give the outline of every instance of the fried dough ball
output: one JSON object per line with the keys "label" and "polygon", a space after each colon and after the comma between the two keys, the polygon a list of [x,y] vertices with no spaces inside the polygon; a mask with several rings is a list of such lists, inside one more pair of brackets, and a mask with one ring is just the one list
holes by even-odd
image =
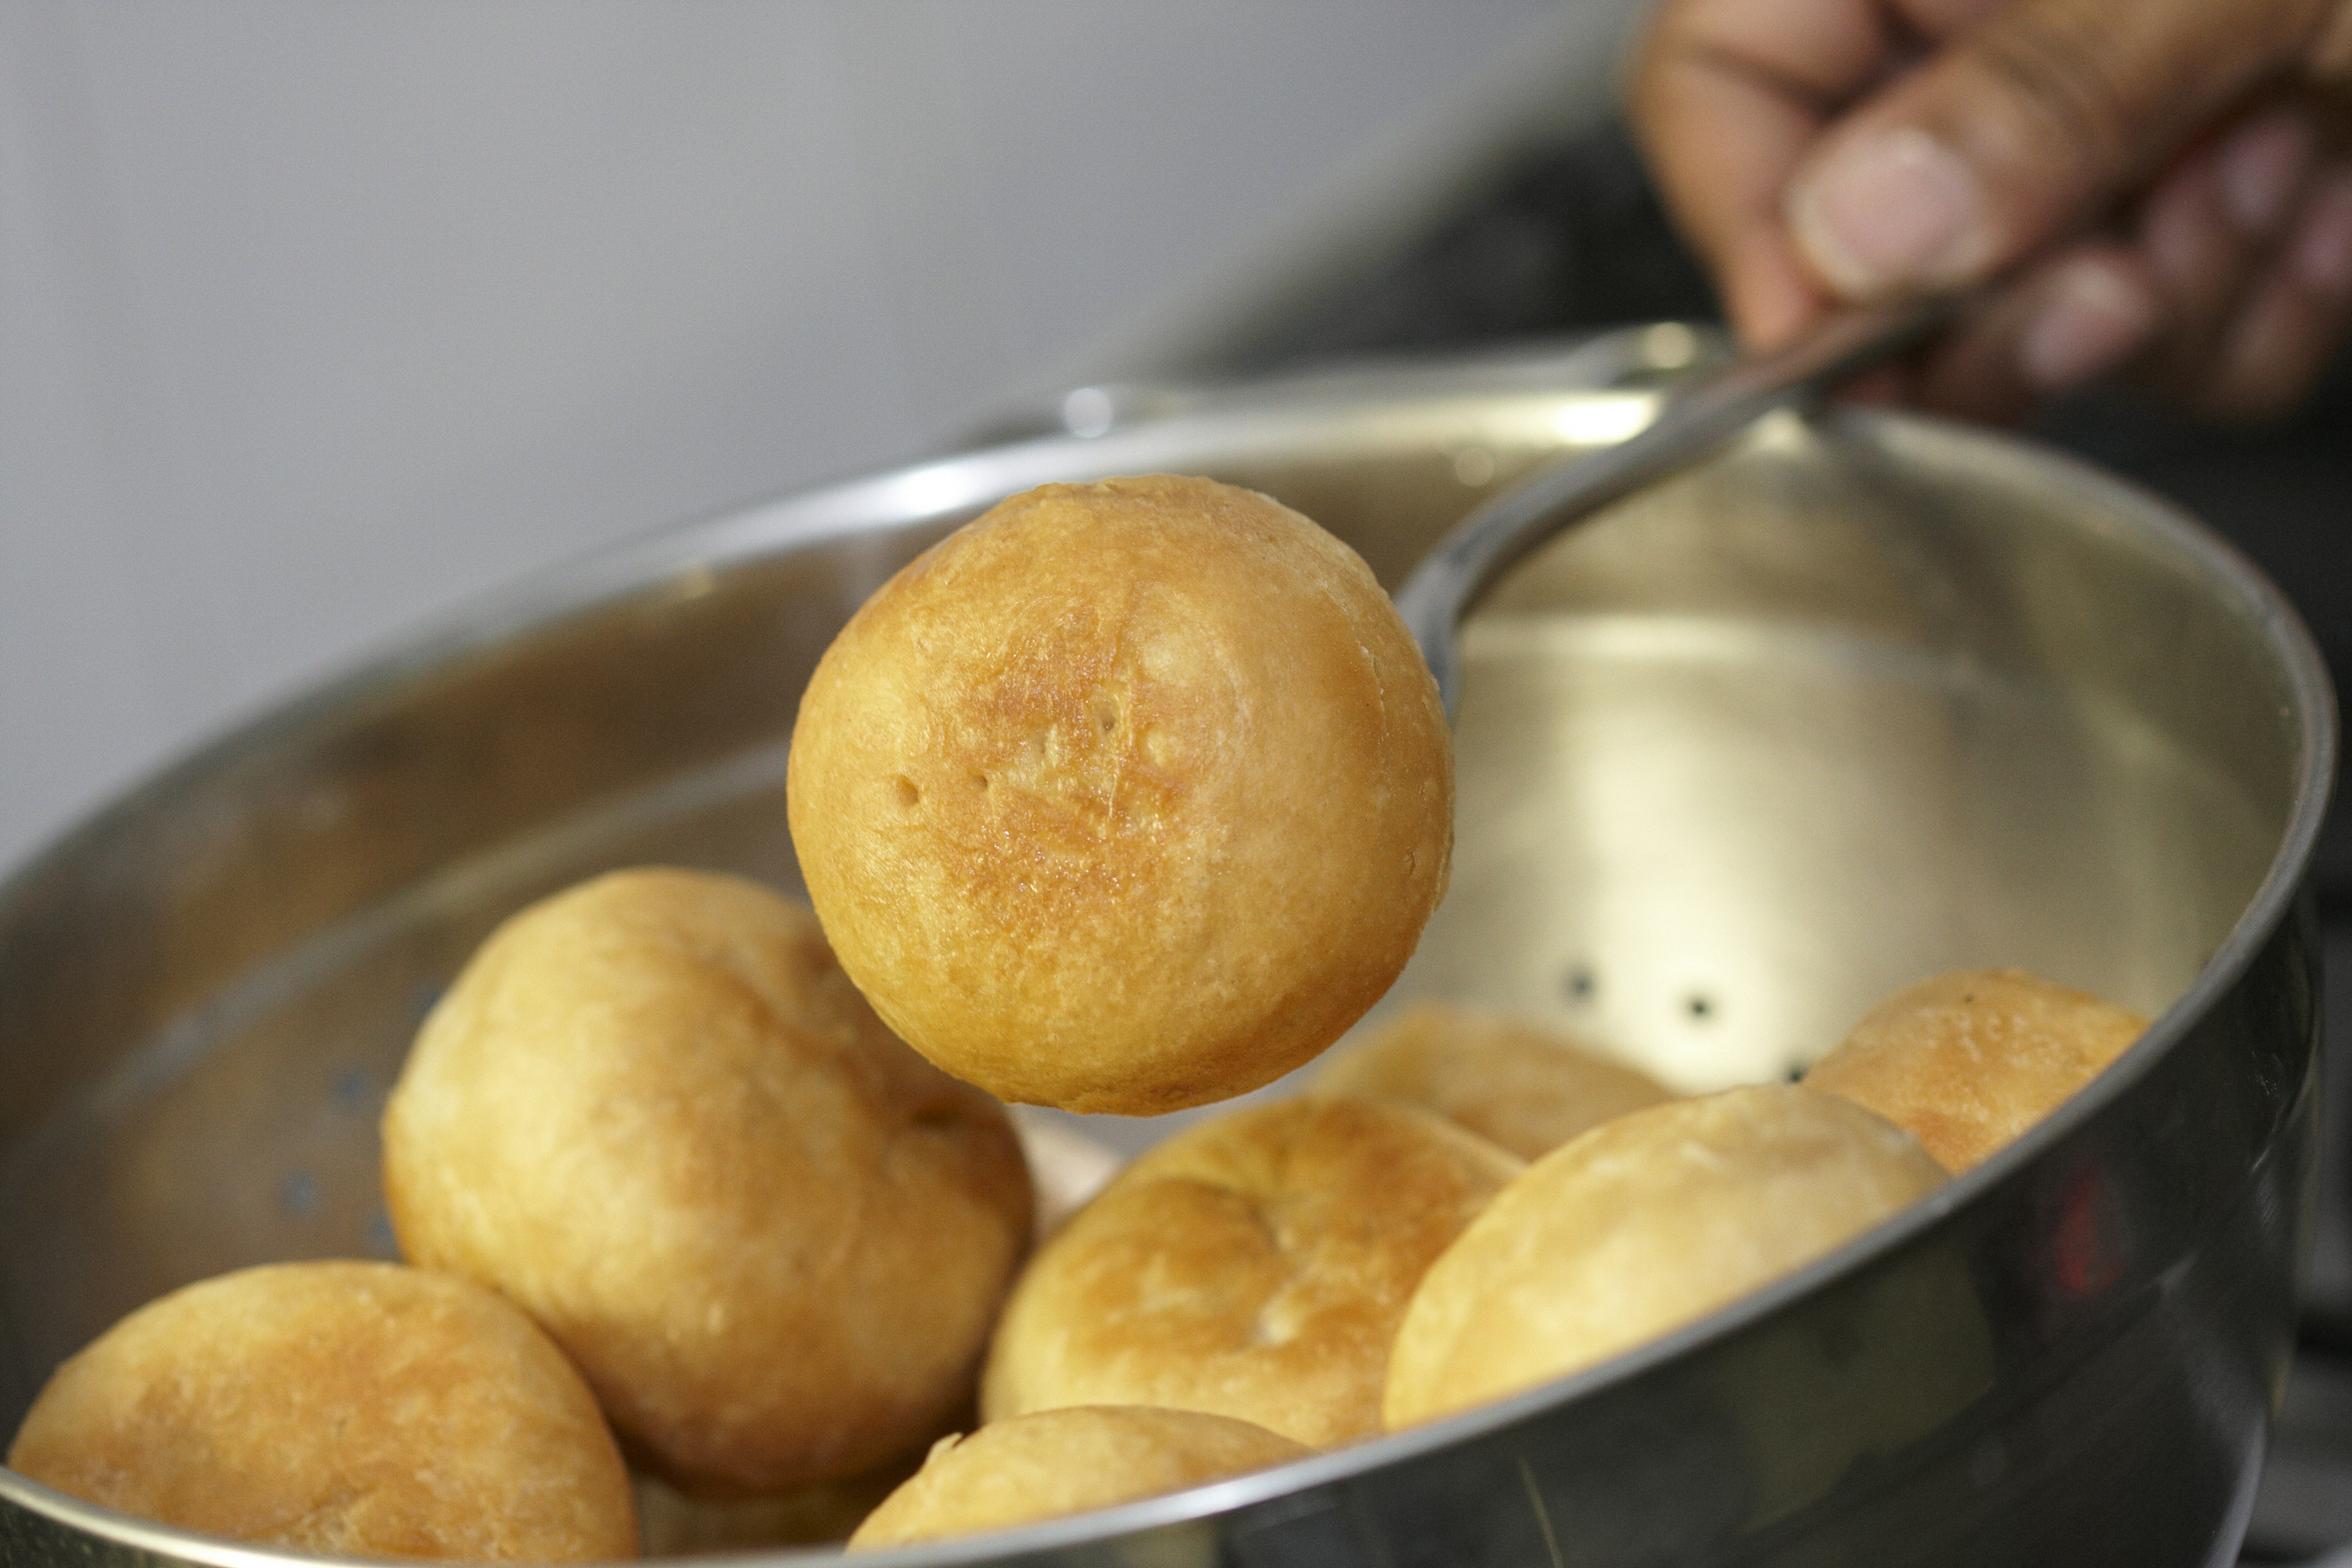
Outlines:
{"label": "fried dough ball", "polygon": [[1326,1448],[1378,1433],[1382,1377],[1396,1324],[1422,1273],[1522,1165],[1515,1157],[1426,1112],[1402,1105],[1318,1099],[1250,1107],[1194,1126],[1140,1156],[1039,1251],[1017,1286],[995,1336],[982,1389],[984,1419],[1077,1405],[1133,1404],[1205,1411],[1251,1421],[1312,1447]]}
{"label": "fried dough ball", "polygon": [[508,1300],[463,1279],[381,1263],[345,1261],[261,1266],[188,1286],[132,1313],[58,1369],[28,1414],[6,1458],[12,1468],[58,1490],[121,1511],[236,1540],[309,1552],[466,1561],[578,1562],[635,1557],[638,1535],[627,1473],[588,1387],[551,1340]]}
{"label": "fried dough ball", "polygon": [[1592,1126],[1675,1096],[1650,1077],[1538,1026],[1466,1005],[1423,1003],[1408,1008],[1385,1029],[1333,1055],[1315,1073],[1311,1093],[1402,1100],[1433,1111],[1527,1160],[1539,1157]]}
{"label": "fried dough ball", "polygon": [[2143,1035],[2149,1021],[2135,1012],[2019,970],[1954,972],[1916,983],[1882,1002],[1806,1073],[1805,1084],[1864,1106],[1910,1131],[1946,1169],[1957,1174],[1972,1168],[2013,1141],[2093,1079]]}
{"label": "fried dough ball", "polygon": [[383,1116],[384,1187],[394,1232],[409,1258],[489,1283],[529,1310],[580,1364],[617,1428],[654,1467],[699,1490],[761,1494],[858,1474],[936,1436],[970,1395],[973,1370],[1029,1235],[1032,1192],[1004,1109],[931,1068],[887,1033],[835,963],[809,911],[751,882],[708,873],[652,869],[604,876],[525,910],[492,935],[427,1019]]}
{"label": "fried dough ball", "polygon": [[1592,1130],[1528,1167],[1428,1270],[1404,1314],[1389,1365],[1382,1413],[1391,1429],[1421,1423],[1581,1370],[1691,1321],[1822,1255],[1942,1184],[1946,1174],[1907,1133],[1839,1099],[1793,1085],[1766,1085],[1653,1106]]}
{"label": "fried dough ball", "polygon": [[1261,495],[1201,479],[1156,476],[1041,488],[1004,501],[907,566],[856,614],[821,660],[800,706],[788,766],[789,826],[813,900],[845,967],[888,1024],[933,1062],[1004,1099],[1089,1112],[1152,1113],[1226,1099],[1271,1080],[1327,1047],[1384,992],[1405,963],[1448,879],[1453,799],[1450,739],[1432,677],[1396,612],[1360,558],[1310,521]]}
{"label": "fried dough ball", "polygon": [[983,1426],[974,1435],[944,1438],[933,1447],[922,1468],[889,1496],[849,1539],[852,1551],[904,1545],[1029,1523],[1158,1496],[1307,1457],[1311,1449],[1249,1422],[1192,1411],[1132,1406],[1075,1406],[1018,1415]]}

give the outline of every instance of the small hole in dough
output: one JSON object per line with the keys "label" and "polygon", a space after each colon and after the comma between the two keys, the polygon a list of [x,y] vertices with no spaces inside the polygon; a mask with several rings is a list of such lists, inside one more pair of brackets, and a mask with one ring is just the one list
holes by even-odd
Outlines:
{"label": "small hole in dough", "polygon": [[992,782],[989,775],[982,772],[974,769],[968,775],[968,782],[971,787],[977,792],[985,793],[991,788]]}
{"label": "small hole in dough", "polygon": [[1118,728],[1119,715],[1118,707],[1111,698],[1105,696],[1097,699],[1094,708],[1094,715],[1100,733],[1106,736],[1112,734]]}
{"label": "small hole in dough", "polygon": [[894,789],[899,805],[904,809],[911,809],[920,803],[921,790],[908,775],[900,774],[894,779]]}

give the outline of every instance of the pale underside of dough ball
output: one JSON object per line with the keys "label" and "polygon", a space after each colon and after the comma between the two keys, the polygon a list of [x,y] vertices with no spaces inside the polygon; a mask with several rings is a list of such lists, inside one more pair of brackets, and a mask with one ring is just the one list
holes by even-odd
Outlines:
{"label": "pale underside of dough ball", "polygon": [[187,1287],[131,1314],[58,1370],[28,1415],[7,1458],[12,1468],[58,1490],[121,1511],[229,1539],[311,1552],[458,1561],[604,1561],[637,1555],[636,1525],[628,1477],[590,1391],[552,1342],[510,1303],[469,1281],[383,1263],[324,1262],[259,1267]]}
{"label": "pale underside of dough ball", "polygon": [[1128,1406],[1081,1406],[1018,1415],[986,1426],[973,1435],[940,1440],[919,1472],[894,1492],[858,1529],[850,1540],[851,1550],[873,1550],[1013,1527],[1158,1496],[1308,1457],[1312,1449],[1251,1423],[1193,1411]]}
{"label": "pale underside of dough ball", "polygon": [[1806,1085],[1860,1104],[1910,1131],[1949,1172],[1963,1173],[2005,1147],[2082,1088],[2132,1045],[2148,1027],[2145,1016],[2095,996],[2013,969],[1950,973],[1916,983],[1882,1002],[1805,1075]]}
{"label": "pale underside of dough ball", "polygon": [[1694,1321],[1823,1255],[1942,1184],[1946,1175],[1908,1134],[1844,1101],[1793,1085],[1767,1085],[1649,1107],[1594,1129],[1535,1163],[1507,1187],[1428,1270],[1403,1317],[1389,1363],[1383,1414],[1391,1430],[1433,1419],[1587,1368]]}
{"label": "pale underside of dough ball", "polygon": [[788,771],[790,824],[806,884],[843,963],[887,1021],[936,1063],[1005,1099],[1082,1110],[1147,1114],[1227,1098],[1275,1079],[1330,1044],[1383,993],[1410,955],[1448,877],[1453,797],[1450,740],[1432,679],[1388,598],[1355,553],[1303,517],[1262,496],[1210,481],[1161,476],[1039,489],[1006,501],[908,565],[856,613],[822,660],[801,703]]}
{"label": "pale underside of dough ball", "polygon": [[383,1119],[386,1202],[405,1255],[489,1283],[528,1309],[580,1364],[634,1452],[694,1488],[760,1494],[857,1474],[936,1436],[963,1405],[995,1311],[1027,1242],[1032,1194],[1003,1107],[931,1068],[883,1028],[835,963],[809,911],[751,882],[704,873],[644,869],[604,876],[525,910],[491,937],[426,1021]]}
{"label": "pale underside of dough ball", "polygon": [[1593,1126],[1675,1096],[1648,1075],[1545,1028],[1486,1010],[1454,1004],[1422,1003],[1405,1010],[1383,1030],[1336,1052],[1318,1068],[1311,1090],[1317,1094],[1397,1100],[1431,1110],[1525,1159],[1538,1158]]}
{"label": "pale underside of dough ball", "polygon": [[862,1475],[782,1491],[744,1496],[714,1497],[689,1493],[660,1477],[641,1472],[633,1476],[645,1556],[660,1559],[841,1543],[883,1500],[911,1476],[922,1456],[912,1453]]}
{"label": "pale underside of dough ball", "polygon": [[1521,1166],[1517,1159],[1427,1112],[1400,1105],[1315,1099],[1248,1108],[1192,1127],[1139,1158],[1037,1253],[1016,1287],[992,1347],[982,1394],[986,1419],[1073,1405],[1132,1404],[1206,1411],[1248,1420],[1320,1449],[1375,1435],[1390,1340],[1421,1274]]}

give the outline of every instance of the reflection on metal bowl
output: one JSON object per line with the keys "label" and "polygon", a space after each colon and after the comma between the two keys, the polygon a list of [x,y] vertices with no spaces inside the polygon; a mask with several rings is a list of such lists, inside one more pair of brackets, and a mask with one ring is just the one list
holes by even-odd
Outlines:
{"label": "reflection on metal bowl", "polygon": [[[920,1553],[920,1561],[1291,1564],[2226,1562],[2242,1529],[2291,1326],[2293,1265],[2311,1162],[2316,987],[2303,879],[2334,762],[2333,699],[2294,616],[2224,546],[2149,499],[2020,442],[1880,414],[1766,425],[1714,463],[1622,506],[1527,563],[1467,628],[1455,882],[1395,996],[1466,996],[1571,1024],[1687,1088],[1780,1075],[1829,1046],[1877,994],[1937,968],[2018,963],[2161,1016],[2125,1061],[2017,1146],[1804,1274],[1609,1366],[1453,1420],[1191,1493]],[[53,1364],[132,1306],[192,1279],[268,1258],[386,1251],[376,1193],[374,1118],[417,1019],[475,942],[519,904],[601,868],[650,860],[725,868],[795,886],[782,804],[784,741],[809,668],[851,609],[904,560],[994,498],[1044,480],[1151,470],[1202,472],[1269,490],[1349,539],[1390,584],[1484,490],[1638,414],[1639,395],[1545,383],[1545,364],[1487,363],[1190,399],[1144,424],[971,453],[675,531],[518,589],[195,755],[95,817],[0,889],[0,1422],[12,1426]],[[110,1516],[0,1471],[0,1563],[295,1561]],[[1129,1149],[1164,1125],[1087,1126]]]}

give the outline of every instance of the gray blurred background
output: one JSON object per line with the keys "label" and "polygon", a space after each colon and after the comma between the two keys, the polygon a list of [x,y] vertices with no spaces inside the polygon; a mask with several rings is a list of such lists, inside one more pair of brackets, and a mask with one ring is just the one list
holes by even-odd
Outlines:
{"label": "gray blurred background", "polygon": [[1602,113],[1632,0],[1449,0],[1448,4],[1217,0],[1106,5],[1072,0],[0,0],[0,864],[5,864],[175,750],[491,584],[626,533],[936,448],[1039,389],[1105,375],[1150,376],[1237,363],[1306,300],[1358,288],[1509,156]]}

